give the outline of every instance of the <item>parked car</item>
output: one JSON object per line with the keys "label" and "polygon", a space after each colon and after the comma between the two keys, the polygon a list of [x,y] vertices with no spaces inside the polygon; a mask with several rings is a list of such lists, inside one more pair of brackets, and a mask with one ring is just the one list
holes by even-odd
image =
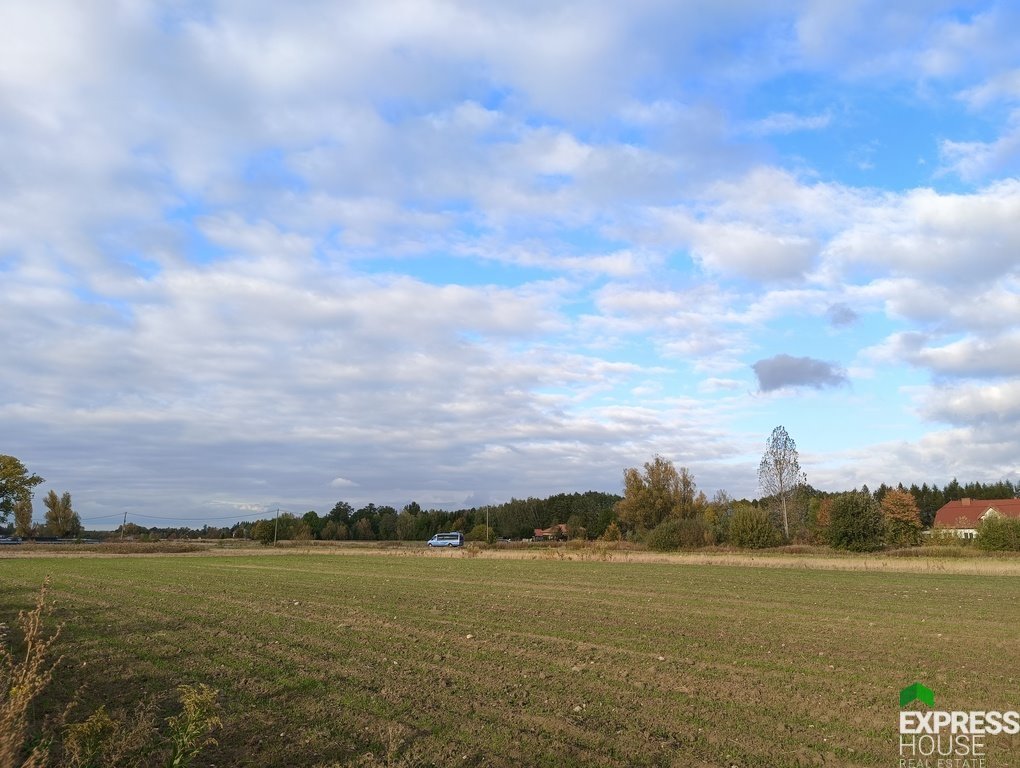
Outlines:
{"label": "parked car", "polygon": [[462,533],[458,532],[451,532],[447,533],[438,533],[427,542],[427,546],[432,547],[461,547],[464,543],[464,538]]}
{"label": "parked car", "polygon": [[19,537],[14,537],[0,536],[0,545],[14,545],[21,544],[23,540]]}

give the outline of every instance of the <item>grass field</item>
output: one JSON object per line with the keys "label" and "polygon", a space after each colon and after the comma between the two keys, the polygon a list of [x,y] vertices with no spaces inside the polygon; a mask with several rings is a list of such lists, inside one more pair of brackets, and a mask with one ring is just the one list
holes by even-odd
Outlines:
{"label": "grass field", "polygon": [[[18,609],[30,607],[45,576],[52,576],[53,620],[66,623],[59,645],[66,659],[37,715],[61,709],[77,690],[84,706],[126,707],[146,696],[169,708],[177,684],[206,682],[221,691],[224,725],[219,745],[202,752],[198,765],[328,765],[343,764],[545,766],[897,766],[898,691],[918,679],[934,690],[940,709],[1011,709],[1020,706],[1020,579],[1007,575],[827,570],[712,564],[575,561],[369,554],[283,554],[0,559],[0,622],[12,623]],[[1020,738],[990,737],[986,767],[1020,766]]]}

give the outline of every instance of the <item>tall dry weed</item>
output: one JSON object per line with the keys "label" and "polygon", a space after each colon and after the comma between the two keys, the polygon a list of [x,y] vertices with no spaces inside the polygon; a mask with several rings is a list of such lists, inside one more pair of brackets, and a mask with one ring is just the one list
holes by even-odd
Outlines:
{"label": "tall dry weed", "polygon": [[0,626],[0,768],[34,768],[45,764],[49,755],[48,741],[42,740],[31,746],[25,744],[29,734],[29,718],[32,704],[36,697],[51,681],[54,669],[62,659],[49,660],[50,650],[60,634],[59,626],[48,638],[43,631],[46,597],[49,582],[48,578],[42,586],[35,608],[18,614],[17,624],[21,637],[21,650],[15,651],[10,650],[7,629]]}
{"label": "tall dry weed", "polygon": [[182,708],[181,714],[167,718],[172,746],[172,754],[169,764],[170,768],[182,768],[189,765],[203,748],[217,743],[211,735],[216,729],[222,726],[217,699],[219,691],[205,684],[196,686],[178,686]]}
{"label": "tall dry weed", "polygon": [[63,741],[63,763],[72,768],[116,768],[120,766],[140,766],[152,764],[152,755],[158,752],[159,733],[155,725],[155,718],[151,704],[141,703],[130,717],[111,716],[102,705],[83,722],[67,725],[64,730]]}
{"label": "tall dry weed", "polygon": [[181,712],[165,719],[168,733],[164,734],[157,727],[153,702],[141,702],[132,713],[121,711],[109,715],[103,705],[82,722],[67,725],[64,730],[62,748],[63,764],[71,768],[118,768],[122,766],[133,766],[137,768],[187,768],[204,748],[217,743],[210,734],[222,726],[217,698],[220,692],[204,684],[194,686],[182,685],[178,687]]}

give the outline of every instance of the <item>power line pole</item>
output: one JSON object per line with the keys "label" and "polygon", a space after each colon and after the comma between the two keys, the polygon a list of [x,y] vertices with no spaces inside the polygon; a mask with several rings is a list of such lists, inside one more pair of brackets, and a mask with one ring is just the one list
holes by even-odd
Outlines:
{"label": "power line pole", "polygon": [[278,526],[279,512],[279,508],[277,508],[275,521],[274,528],[274,541],[273,543],[275,548],[277,541]]}
{"label": "power line pole", "polygon": [[121,541],[124,542],[125,533],[127,518],[127,512],[125,509],[124,516],[121,534]]}

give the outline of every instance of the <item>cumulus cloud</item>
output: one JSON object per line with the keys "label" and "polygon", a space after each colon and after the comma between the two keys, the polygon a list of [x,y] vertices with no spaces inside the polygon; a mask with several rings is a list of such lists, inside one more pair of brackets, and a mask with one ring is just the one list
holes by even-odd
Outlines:
{"label": "cumulus cloud", "polygon": [[752,366],[759,383],[759,389],[763,392],[768,392],[785,389],[803,387],[818,389],[841,386],[849,383],[849,378],[845,370],[833,363],[806,357],[794,357],[783,353],[773,357],[757,361]]}
{"label": "cumulus cloud", "polygon": [[903,482],[908,485],[912,483],[944,484],[954,477],[993,482],[1006,478],[1015,478],[1020,472],[1020,462],[1016,461],[1015,438],[1005,436],[998,432],[989,432],[987,426],[967,427],[932,430],[914,440],[881,441],[859,450],[849,450],[830,455],[824,464],[820,463],[809,476],[815,487],[836,488],[859,487],[865,484],[874,489],[881,483]]}
{"label": "cumulus cloud", "polygon": [[997,384],[972,384],[934,389],[925,397],[924,407],[927,417],[955,425],[977,425],[1011,435],[1013,427],[1020,418],[1020,380],[1013,380]]}
{"label": "cumulus cloud", "polygon": [[954,333],[969,332],[985,336],[1004,332],[1017,326],[1020,321],[1020,286],[1016,276],[1005,276],[994,283],[973,285],[900,277],[879,278],[852,290],[854,297],[869,304],[880,303],[889,317],[941,333]]}
{"label": "cumulus cloud", "polygon": [[920,332],[906,332],[893,334],[880,344],[866,352],[874,358],[887,361],[900,362],[927,369],[936,377],[967,378],[994,378],[1020,375],[1020,333],[1012,332],[985,337],[969,336],[947,343],[939,344],[939,337]]}
{"label": "cumulus cloud", "polygon": [[699,223],[693,226],[692,239],[692,253],[708,272],[730,276],[741,276],[757,280],[774,280],[799,277],[807,271],[818,248],[817,243],[805,236],[774,233],[736,223],[718,224]]}
{"label": "cumulus cloud", "polygon": [[1014,224],[1020,217],[1020,182],[1006,179],[971,194],[942,194],[932,189],[916,189],[899,196],[888,195],[872,204],[855,207],[855,220],[833,236],[824,249],[824,257],[834,267],[849,269],[865,265],[879,272],[962,285],[994,280],[1015,273],[1017,268],[1015,254],[1020,244],[1020,233]]}
{"label": "cumulus cloud", "polygon": [[940,143],[939,148],[942,171],[954,173],[966,182],[980,182],[992,177],[1013,174],[1020,166],[1020,112],[1015,112],[1009,127],[994,141],[957,141],[946,139]]}

